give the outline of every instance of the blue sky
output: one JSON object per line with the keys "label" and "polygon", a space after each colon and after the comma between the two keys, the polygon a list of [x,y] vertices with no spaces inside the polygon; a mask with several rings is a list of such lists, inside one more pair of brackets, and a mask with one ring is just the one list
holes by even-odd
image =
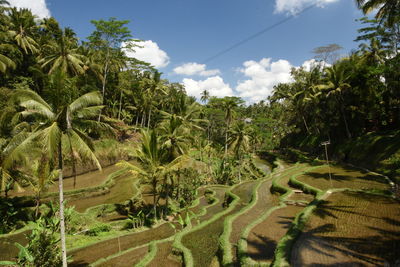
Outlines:
{"label": "blue sky", "polygon": [[[362,16],[352,0],[204,0],[151,0],[139,1],[117,0],[112,1],[100,0],[8,0],[12,5],[29,7],[40,17],[52,15],[64,26],[72,27],[81,39],[85,39],[94,29],[89,20],[106,19],[113,17],[123,20],[131,20],[129,26],[135,38],[145,40],[143,48],[130,55],[152,62],[162,72],[164,77],[174,82],[184,83],[189,94],[198,96],[202,90],[207,89],[215,96],[236,95],[245,98],[249,103],[264,99],[270,94],[275,83],[290,81],[290,67],[300,66],[313,57],[312,49],[319,46],[336,43],[344,47],[341,53],[346,54],[352,49],[356,48],[358,44],[353,42],[357,35],[357,30],[361,26],[354,20]],[[234,44],[280,21],[313,4],[318,4],[304,13],[296,15],[291,19],[236,48],[204,64],[204,61]]]}

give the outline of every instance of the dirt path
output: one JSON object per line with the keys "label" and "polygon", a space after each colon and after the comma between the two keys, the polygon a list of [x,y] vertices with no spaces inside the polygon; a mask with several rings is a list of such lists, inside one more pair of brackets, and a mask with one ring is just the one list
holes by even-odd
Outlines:
{"label": "dirt path", "polygon": [[388,198],[358,193],[345,192],[332,194],[323,204],[318,207],[307,223],[306,227],[294,246],[292,252],[291,262],[293,266],[399,266],[394,263],[400,264],[400,202]]}

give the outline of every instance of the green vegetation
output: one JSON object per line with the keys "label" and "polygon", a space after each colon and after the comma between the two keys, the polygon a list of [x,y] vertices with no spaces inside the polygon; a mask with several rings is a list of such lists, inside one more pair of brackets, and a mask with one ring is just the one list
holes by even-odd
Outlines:
{"label": "green vegetation", "polygon": [[[399,1],[356,1],[365,14],[378,7],[376,19],[360,18],[363,25],[356,40],[361,43],[358,49],[343,57],[339,57],[340,45],[332,44],[315,48],[315,63],[309,68],[292,68],[291,82],[277,85],[267,100],[248,105],[239,97],[213,97],[204,89],[199,102],[187,95],[183,85],[163,79],[162,73],[148,63],[127,57],[126,52],[140,45],[127,27],[128,21],[111,18],[91,21],[95,29],[84,41],[79,41],[73,29],[61,27],[55,18],[38,19],[27,9],[10,8],[7,1],[0,0],[0,206],[0,264],[23,266],[67,266],[67,260],[73,265],[107,266],[124,264],[161,265],[163,260],[171,265],[206,266],[220,261],[222,265],[266,265],[283,266],[323,259],[313,255],[320,247],[310,252],[296,240],[302,240],[316,246],[313,240],[318,236],[326,246],[337,245],[336,253],[344,264],[349,263],[339,251],[347,248],[364,263],[395,263],[394,251],[398,250],[398,218],[397,207],[398,187],[389,180],[400,182],[400,107]],[[369,238],[375,238],[374,248],[364,253],[360,244]],[[383,227],[361,223],[361,216],[370,217]],[[363,227],[341,227],[350,223],[350,217]],[[380,218],[373,217],[368,206],[378,210]],[[340,238],[346,245],[335,244],[333,238]],[[390,246],[384,253],[376,247]],[[353,205],[349,211],[339,205]],[[51,204],[58,195],[58,205]],[[372,173],[367,168],[383,174]]]}

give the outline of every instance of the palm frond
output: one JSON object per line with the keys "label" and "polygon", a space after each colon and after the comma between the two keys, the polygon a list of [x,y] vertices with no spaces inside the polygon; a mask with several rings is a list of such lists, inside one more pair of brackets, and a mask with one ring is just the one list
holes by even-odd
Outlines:
{"label": "palm frond", "polygon": [[62,136],[62,132],[57,123],[58,122],[53,122],[50,126],[42,130],[38,131],[40,140],[38,141],[42,142],[44,151],[48,156],[50,159],[54,157],[54,155],[57,155],[58,147],[61,141]]}
{"label": "palm frond", "polygon": [[101,105],[102,103],[102,97],[100,92],[98,91],[94,91],[92,92],[91,92],[81,96],[74,101],[69,105],[69,108],[72,114],[73,114],[81,109],[91,106]]}
{"label": "palm frond", "polygon": [[72,147],[73,147],[82,158],[87,159],[91,161],[96,165],[99,170],[103,169],[102,168],[97,158],[94,153],[92,148],[89,146],[88,137],[81,132],[75,129],[70,129],[67,131],[67,135],[69,135],[71,142]]}
{"label": "palm frond", "polygon": [[21,114],[24,118],[25,117],[33,115],[37,115],[45,117],[45,118],[50,120],[54,119],[55,116],[51,109],[50,109],[45,105],[35,100],[27,100],[20,103],[20,106],[25,108],[27,110],[22,111]]}
{"label": "palm frond", "polygon": [[35,92],[31,90],[23,89],[17,89],[16,91],[15,89],[15,94],[13,95],[13,99],[18,103],[20,103],[26,101],[31,100],[35,101],[39,103],[43,106],[47,108],[48,110],[52,110],[51,106],[45,101],[43,99],[40,95]]}

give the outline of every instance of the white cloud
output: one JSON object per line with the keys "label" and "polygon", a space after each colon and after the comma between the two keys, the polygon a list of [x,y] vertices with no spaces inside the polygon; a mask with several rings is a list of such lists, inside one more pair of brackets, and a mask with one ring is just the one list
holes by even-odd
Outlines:
{"label": "white cloud", "polygon": [[314,4],[320,7],[324,7],[327,3],[328,4],[339,1],[340,0],[275,0],[275,13],[285,13],[289,14],[294,15],[301,11],[305,8]]}
{"label": "white cloud", "polygon": [[134,51],[129,51],[127,50],[125,51],[128,57],[136,58],[136,59],[150,63],[152,65],[157,68],[161,68],[166,67],[169,63],[169,57],[166,52],[160,49],[157,43],[150,40],[149,40],[138,43],[142,47],[138,47],[134,48]]}
{"label": "white cloud", "polygon": [[46,1],[44,0],[8,0],[9,4],[14,7],[21,8],[27,8],[31,10],[33,14],[38,16],[40,18],[46,18],[51,16],[49,9],[47,8]]}
{"label": "white cloud", "polygon": [[233,96],[234,94],[232,89],[229,84],[226,84],[220,76],[214,76],[208,78],[204,80],[197,81],[192,79],[186,78],[182,82],[185,87],[186,91],[188,95],[195,96],[199,100],[201,96],[201,93],[205,90],[209,91],[209,94],[212,96],[222,97],[227,96]]}
{"label": "white cloud", "polygon": [[321,71],[324,67],[329,67],[332,65],[324,61],[318,61],[314,59],[311,59],[306,61],[302,64],[302,66],[306,71],[310,71],[315,68],[320,68]]}
{"label": "white cloud", "polygon": [[243,81],[239,81],[236,90],[237,94],[248,102],[251,103],[265,99],[272,94],[273,88],[276,85],[280,83],[286,83],[291,81],[290,71],[293,66],[286,60],[279,60],[272,63],[270,58],[264,58],[258,62],[254,61],[247,61],[243,63],[243,67],[239,70],[249,79]]}
{"label": "white cloud", "polygon": [[220,70],[216,69],[207,70],[205,64],[200,64],[193,62],[189,62],[191,63],[186,63],[182,65],[175,68],[174,67],[174,72],[177,74],[182,75],[186,75],[190,76],[194,75],[207,76],[214,76],[218,74],[220,74]]}

